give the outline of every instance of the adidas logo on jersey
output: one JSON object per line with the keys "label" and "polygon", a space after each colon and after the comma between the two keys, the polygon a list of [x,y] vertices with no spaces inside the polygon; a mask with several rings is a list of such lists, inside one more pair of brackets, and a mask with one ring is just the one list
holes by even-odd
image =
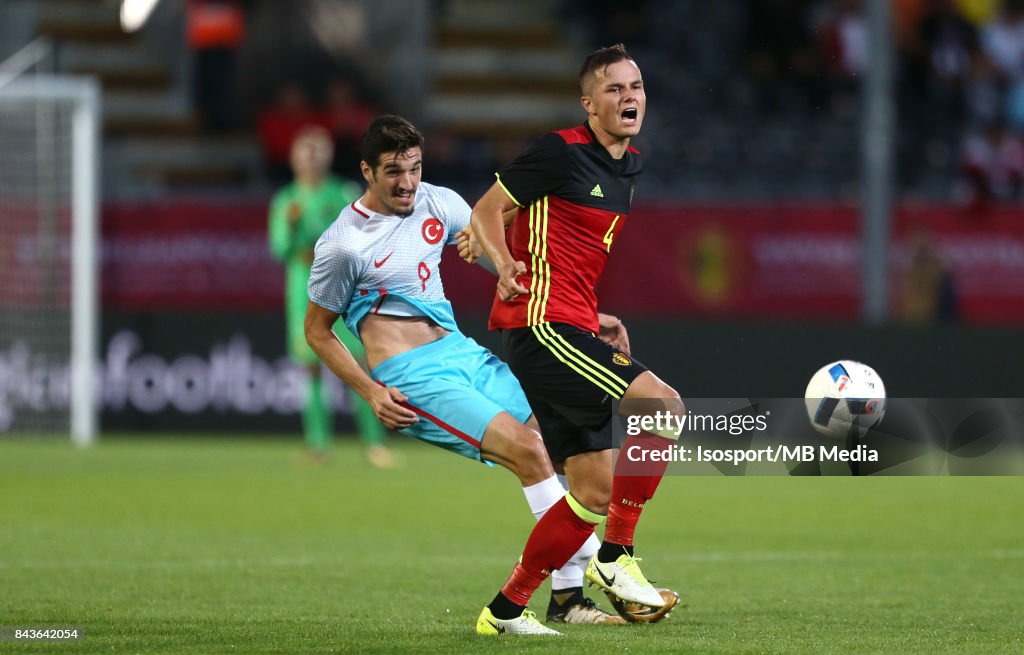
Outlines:
{"label": "adidas logo on jersey", "polygon": [[595,197],[602,198],[604,197],[602,190],[599,184],[596,184],[592,190],[591,189],[590,195]]}

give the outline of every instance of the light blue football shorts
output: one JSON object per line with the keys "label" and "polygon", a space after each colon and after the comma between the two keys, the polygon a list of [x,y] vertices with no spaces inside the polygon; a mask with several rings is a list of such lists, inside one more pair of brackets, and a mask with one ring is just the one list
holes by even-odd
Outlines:
{"label": "light blue football shorts", "polygon": [[480,445],[487,427],[498,413],[505,411],[520,422],[526,422],[532,412],[521,386],[506,364],[489,351],[461,333],[454,332],[436,341],[413,349],[387,359],[369,371],[374,380],[399,390],[408,398],[407,406],[420,416],[418,422],[401,432],[458,454],[490,464],[481,458]]}

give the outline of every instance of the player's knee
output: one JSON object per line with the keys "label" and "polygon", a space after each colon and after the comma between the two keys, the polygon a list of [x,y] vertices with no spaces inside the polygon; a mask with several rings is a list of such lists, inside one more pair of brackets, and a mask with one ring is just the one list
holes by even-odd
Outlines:
{"label": "player's knee", "polygon": [[680,395],[673,387],[655,376],[650,382],[650,389],[648,397],[652,399],[657,399],[660,411],[667,411],[677,416],[683,416],[686,412],[685,404]]}
{"label": "player's knee", "polygon": [[685,403],[675,391],[671,387],[667,387],[673,394],[673,396],[666,397],[665,401],[667,410],[680,417],[686,415],[686,408]]}
{"label": "player's knee", "polygon": [[666,413],[680,417],[684,416],[686,412],[686,407],[678,392],[672,387],[652,374],[645,374],[636,379],[620,402],[619,411],[623,416],[652,416]]}
{"label": "player's knee", "polygon": [[653,382],[653,387],[654,391],[651,396],[652,397],[670,400],[681,400],[680,395],[672,386],[659,379],[655,378]]}
{"label": "player's knee", "polygon": [[523,482],[527,484],[535,484],[551,477],[554,473],[544,444],[538,433],[522,425],[521,429],[517,429],[514,439],[514,460],[516,467],[516,471]]}

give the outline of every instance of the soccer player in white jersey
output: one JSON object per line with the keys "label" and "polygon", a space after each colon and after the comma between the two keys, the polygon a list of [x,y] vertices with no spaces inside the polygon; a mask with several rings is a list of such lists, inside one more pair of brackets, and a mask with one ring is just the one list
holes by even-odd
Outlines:
{"label": "soccer player in white jersey", "polygon": [[[306,340],[327,366],[366,400],[386,426],[473,459],[506,467],[519,478],[533,513],[539,520],[525,546],[533,561],[545,561],[543,575],[554,572],[552,604],[561,591],[569,602],[559,620],[575,623],[624,623],[582,596],[582,568],[599,546],[592,534],[595,516],[569,495],[554,474],[530,408],[516,379],[501,360],[459,332],[438,271],[444,245],[454,244],[469,223],[471,209],[455,191],[421,182],[423,138],[412,124],[398,116],[381,116],[365,131],[361,148],[361,170],[368,186],[366,193],[344,210],[317,242],[308,290],[309,296],[305,326]],[[478,634],[560,634],[540,624],[533,614],[511,600],[518,590],[504,587],[477,619]],[[370,373],[365,372],[330,329],[340,316],[364,345]]]}

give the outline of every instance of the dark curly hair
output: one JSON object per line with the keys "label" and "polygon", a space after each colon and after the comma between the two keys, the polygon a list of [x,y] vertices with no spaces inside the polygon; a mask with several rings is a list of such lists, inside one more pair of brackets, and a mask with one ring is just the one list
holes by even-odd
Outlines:
{"label": "dark curly hair", "polygon": [[374,169],[379,165],[381,154],[393,151],[400,155],[410,149],[417,147],[423,148],[424,142],[423,136],[411,122],[397,115],[384,114],[376,118],[365,131],[361,140],[360,153],[361,159]]}

